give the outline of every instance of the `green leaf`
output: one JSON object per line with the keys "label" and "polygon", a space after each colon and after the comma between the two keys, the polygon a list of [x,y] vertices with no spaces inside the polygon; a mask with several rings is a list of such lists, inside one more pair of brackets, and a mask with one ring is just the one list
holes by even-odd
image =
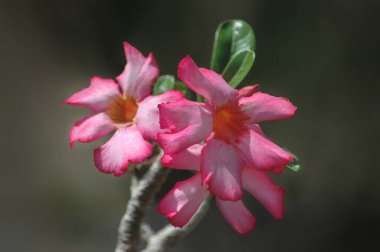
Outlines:
{"label": "green leaf", "polygon": [[163,76],[159,76],[153,88],[153,94],[156,95],[163,93],[170,89],[173,89],[175,84],[175,79],[173,75],[161,75]]}
{"label": "green leaf", "polygon": [[176,78],[172,75],[162,75],[157,79],[156,83],[153,88],[153,93],[154,95],[158,95],[167,91],[168,90],[172,89],[173,90],[177,90],[183,93],[186,97],[187,98],[193,100],[194,98],[190,96],[192,95],[191,91],[187,86],[186,84],[181,81],[177,80],[174,79]]}
{"label": "green leaf", "polygon": [[287,166],[287,168],[291,169],[292,171],[297,172],[301,169],[301,164],[299,158],[294,154],[287,150],[293,157],[293,158]]}
{"label": "green leaf", "polygon": [[255,36],[253,30],[247,22],[240,20],[228,20],[219,25],[216,32],[211,62],[211,69],[218,73],[222,74],[225,79],[234,87],[240,83],[248,73],[252,66],[255,56]]}
{"label": "green leaf", "polygon": [[177,90],[183,93],[186,97],[188,96],[188,92],[189,90],[186,84],[185,84],[181,81],[177,81],[179,80],[175,81],[174,88],[172,89]]}
{"label": "green leaf", "polygon": [[236,87],[246,76],[249,72],[253,64],[255,58],[255,54],[253,51],[249,50],[247,51],[243,51],[233,56],[224,70],[222,74],[224,78],[232,87]]}

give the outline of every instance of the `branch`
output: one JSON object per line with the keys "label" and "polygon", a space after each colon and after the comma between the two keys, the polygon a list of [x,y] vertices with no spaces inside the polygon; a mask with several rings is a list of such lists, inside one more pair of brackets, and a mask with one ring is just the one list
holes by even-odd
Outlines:
{"label": "branch", "polygon": [[150,238],[147,242],[147,247],[141,252],[163,252],[173,246],[179,240],[185,236],[193,230],[200,222],[206,214],[208,210],[210,205],[211,197],[208,197],[202,204],[198,210],[189,222],[189,223],[182,228],[177,228],[169,224],[164,227],[156,233],[150,237]]}
{"label": "branch", "polygon": [[161,151],[145,174],[139,179],[138,175],[133,175],[131,185],[131,196],[126,208],[126,211],[121,220],[118,233],[118,238],[115,252],[137,252],[140,244],[141,236],[141,225],[147,208],[153,196],[157,193],[169,172],[169,168],[162,168],[160,159],[163,154]]}
{"label": "branch", "polygon": [[153,230],[149,225],[149,224],[146,223],[142,223],[141,228],[141,237],[144,241],[148,241],[150,238],[150,237],[154,235],[154,231]]}

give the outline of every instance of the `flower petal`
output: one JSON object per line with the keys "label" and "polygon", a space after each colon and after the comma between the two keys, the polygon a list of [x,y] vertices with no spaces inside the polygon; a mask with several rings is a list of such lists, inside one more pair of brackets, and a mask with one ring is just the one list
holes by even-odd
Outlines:
{"label": "flower petal", "polygon": [[240,89],[239,90],[238,99],[239,99],[243,97],[248,97],[255,93],[260,87],[260,85],[258,84],[254,84],[256,85],[247,86]]}
{"label": "flower petal", "polygon": [[285,189],[279,186],[275,185],[270,177],[264,172],[251,168],[243,168],[243,187],[259,201],[263,204],[268,211],[272,214],[275,219],[281,219],[284,215],[284,197]]}
{"label": "flower petal", "polygon": [[239,156],[236,150],[230,145],[220,140],[211,139],[207,141],[205,146],[202,151],[201,164],[202,183],[205,183],[209,185],[209,191],[217,197],[223,200],[236,201],[241,199],[243,195],[242,186],[242,169],[244,165],[243,161]]}
{"label": "flower petal", "polygon": [[143,161],[151,155],[153,151],[153,146],[149,142],[145,141],[143,137],[135,124],[129,127],[119,128],[114,135],[108,142],[94,150],[94,159],[96,167],[101,171],[105,173],[112,173],[116,176],[119,176],[125,173],[128,169],[128,162],[139,163]]}
{"label": "flower petal", "polygon": [[147,96],[151,94],[151,88],[159,74],[159,70],[156,62],[152,54],[151,54],[146,58],[135,48],[128,43],[124,41],[124,49],[127,61],[126,65],[123,72],[116,78],[124,92],[133,97],[137,100],[141,101]]}
{"label": "flower petal", "polygon": [[91,78],[90,85],[89,87],[82,90],[74,94],[69,98],[65,101],[63,103],[76,106],[83,106],[87,107],[93,111],[98,112],[105,111],[108,107],[109,101],[115,96],[120,94],[119,90],[119,86],[111,79],[106,79],[96,76]]}
{"label": "flower petal", "polygon": [[232,226],[234,230],[241,234],[246,235],[254,229],[256,225],[256,220],[255,218],[246,207],[240,200],[235,202],[227,201],[223,201],[219,199],[216,199],[216,203],[218,207],[222,214],[230,225]]}
{"label": "flower petal", "polygon": [[216,107],[224,104],[228,102],[232,102],[236,100],[238,93],[238,91],[233,88],[218,74],[212,71],[207,69],[199,68],[195,63],[190,56],[186,56],[179,64],[178,69],[178,77],[189,86],[192,90],[206,98],[209,101]]}
{"label": "flower petal", "polygon": [[138,127],[145,138],[156,140],[157,136],[157,133],[165,131],[161,130],[160,129],[158,104],[177,101],[183,98],[183,93],[177,91],[170,90],[166,92],[156,96],[149,96],[144,99],[139,105],[137,113],[135,118],[137,122]]}
{"label": "flower petal", "polygon": [[267,171],[271,171],[275,173],[281,173],[284,169],[287,164],[293,159],[292,155],[282,149],[267,138],[263,133],[259,125],[255,124],[250,126],[250,129],[248,133],[240,138],[241,142],[237,146],[237,148],[241,154],[244,159],[254,168]]}
{"label": "flower petal", "polygon": [[89,116],[81,120],[76,122],[72,128],[70,134],[70,147],[72,148],[75,142],[76,141],[85,143],[93,141],[98,139],[106,135],[112,131],[116,129],[116,128],[110,118],[103,112],[93,115]]}
{"label": "flower petal", "polygon": [[250,117],[253,122],[257,122],[270,120],[283,119],[287,119],[292,117],[297,109],[288,99],[280,97],[275,97],[261,92],[257,92],[249,97],[244,97],[239,100],[242,110]]}
{"label": "flower petal", "polygon": [[203,146],[199,144],[196,144],[177,154],[164,154],[161,160],[162,161],[162,165],[168,167],[175,169],[194,170],[198,170],[200,169],[201,157],[201,151],[203,147]]}
{"label": "flower petal", "polygon": [[212,132],[212,116],[211,107],[207,104],[194,102],[183,99],[177,102],[162,104],[158,106],[160,114],[160,125],[162,129],[169,129],[169,133],[158,134],[158,142],[167,154],[173,154],[181,152],[191,146],[207,139],[207,138]]}
{"label": "flower petal", "polygon": [[158,206],[158,210],[160,214],[166,216],[173,225],[177,227],[182,227],[188,223],[191,218],[196,212],[203,201],[204,201],[208,194],[205,188],[201,187],[201,182],[200,175],[198,174],[189,179],[176,183],[172,190],[162,199]]}

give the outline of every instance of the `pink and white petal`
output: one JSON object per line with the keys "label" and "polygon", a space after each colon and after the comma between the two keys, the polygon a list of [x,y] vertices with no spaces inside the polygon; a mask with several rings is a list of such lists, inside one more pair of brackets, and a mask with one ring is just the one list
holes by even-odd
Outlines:
{"label": "pink and white petal", "polygon": [[281,173],[293,158],[292,155],[287,152],[275,144],[264,135],[259,125],[255,124],[250,126],[250,129],[248,133],[239,139],[241,140],[237,147],[242,156],[251,167],[261,170],[266,171],[270,171],[276,173]]}
{"label": "pink and white petal", "polygon": [[211,107],[207,104],[194,102],[183,99],[177,102],[161,104],[158,106],[160,115],[160,125],[162,129],[168,129],[169,133],[158,134],[158,142],[167,154],[175,154],[180,152],[195,144],[197,144],[207,139],[212,132],[212,114]]}
{"label": "pink and white petal", "polygon": [[284,188],[275,185],[269,175],[264,172],[251,168],[243,168],[243,187],[259,201],[260,201],[267,210],[272,214],[275,219],[281,219],[284,215],[284,193],[286,192]]}
{"label": "pink and white petal", "polygon": [[207,128],[212,128],[212,114],[213,112],[211,107],[209,104],[190,101],[186,99],[182,99],[175,102],[167,103],[158,105],[160,117],[160,125],[162,129],[169,129],[171,133],[179,132],[190,125],[201,124]]}
{"label": "pink and white petal", "polygon": [[175,185],[165,196],[158,205],[158,212],[162,215],[166,216],[172,224],[177,227],[182,227],[188,223],[191,218],[196,212],[201,204],[206,198],[208,194],[207,190],[201,185],[201,180],[199,174],[198,174],[184,181],[178,182]]}
{"label": "pink and white petal", "polygon": [[159,75],[159,69],[156,61],[152,53],[150,53],[147,58],[141,70],[141,72],[137,79],[135,84],[128,87],[127,92],[131,94],[136,97],[138,101],[141,101],[146,97],[152,94],[152,87],[155,83]]}
{"label": "pink and white petal", "polygon": [[123,44],[124,48],[124,52],[126,57],[127,63],[122,73],[117,77],[116,78],[120,85],[123,91],[123,92],[127,92],[128,87],[134,84],[138,78],[142,68],[145,63],[146,59],[141,53],[141,52],[125,41]]}
{"label": "pink and white petal", "polygon": [[138,101],[142,101],[146,97],[151,94],[152,85],[156,82],[155,81],[159,74],[159,70],[156,62],[152,54],[151,54],[146,58],[135,48],[128,43],[124,41],[124,49],[127,61],[126,65],[123,72],[116,78],[120,85],[123,91],[127,93]]}
{"label": "pink and white petal", "polygon": [[241,109],[248,115],[253,122],[257,122],[271,120],[282,119],[286,119],[291,118],[294,114],[297,108],[286,98],[279,97],[275,97],[261,92],[257,92],[249,97],[244,97],[239,100],[239,105],[241,105]]}
{"label": "pink and white petal", "polygon": [[116,129],[111,119],[103,112],[93,115],[89,116],[81,120],[76,122],[72,128],[70,134],[70,147],[72,148],[76,141],[85,143],[93,141],[98,139],[106,135]]}
{"label": "pink and white petal", "polygon": [[241,234],[246,235],[254,229],[256,225],[256,220],[255,218],[246,207],[240,200],[235,202],[228,201],[224,201],[219,199],[216,199],[217,206],[226,220],[232,227],[236,231]]}
{"label": "pink and white petal", "polygon": [[115,96],[120,94],[119,87],[112,79],[106,79],[96,76],[91,78],[90,86],[74,94],[69,98],[65,101],[63,103],[76,106],[83,106],[87,107],[93,111],[98,112],[105,111],[108,107],[110,100]]}
{"label": "pink and white petal", "polygon": [[138,127],[145,138],[156,140],[157,138],[157,133],[162,133],[165,131],[160,129],[159,118],[159,114],[158,105],[163,103],[172,102],[179,101],[177,100],[183,99],[183,94],[178,91],[170,90],[166,92],[156,96],[149,96],[144,99],[139,105],[137,113],[135,118],[137,122]]}
{"label": "pink and white petal", "polygon": [[163,148],[164,152],[171,155],[179,153],[183,151],[189,147],[195,144],[199,143],[203,141],[208,137],[211,132],[211,129],[202,129],[201,125],[191,125],[176,133],[167,133],[169,134],[164,133],[158,134],[157,143]]}
{"label": "pink and white petal", "polygon": [[238,91],[233,88],[218,74],[212,71],[207,69],[199,68],[195,63],[190,56],[186,56],[179,64],[178,69],[178,77],[184,82],[194,91],[202,96],[212,103],[214,107],[222,105],[229,102],[233,102],[237,99]]}
{"label": "pink and white petal", "polygon": [[203,146],[199,144],[196,144],[177,154],[164,154],[161,160],[162,161],[162,165],[171,168],[175,169],[192,170],[198,170],[200,169],[201,157],[201,153]]}
{"label": "pink and white petal", "polygon": [[238,99],[242,98],[243,97],[248,97],[255,93],[256,92],[257,92],[260,87],[260,85],[258,84],[254,84],[256,85],[247,86],[240,89],[239,90]]}
{"label": "pink and white petal", "polygon": [[151,155],[153,151],[153,146],[143,138],[142,135],[135,124],[129,127],[119,128],[109,141],[103,145],[99,147],[94,150],[94,156],[95,166],[101,171],[105,173],[112,173],[116,176],[119,176],[125,173],[128,169],[128,163],[131,162],[135,163],[139,163],[143,161]]}
{"label": "pink and white petal", "polygon": [[244,165],[243,161],[239,156],[236,150],[230,145],[220,140],[211,139],[206,142],[201,155],[201,169],[202,183],[208,184],[210,193],[223,200],[235,201],[239,200],[243,197],[242,184],[242,169]]}

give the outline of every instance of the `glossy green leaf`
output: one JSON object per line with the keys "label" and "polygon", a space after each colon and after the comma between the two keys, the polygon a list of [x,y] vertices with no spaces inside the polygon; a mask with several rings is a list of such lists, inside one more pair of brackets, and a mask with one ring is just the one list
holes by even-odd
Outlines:
{"label": "glossy green leaf", "polygon": [[157,79],[156,83],[153,88],[153,93],[154,95],[158,95],[163,93],[169,90],[177,90],[183,93],[185,97],[191,100],[194,100],[194,97],[191,97],[192,93],[190,89],[188,88],[186,84],[181,81],[177,80],[174,79],[176,78],[172,75],[162,75]]}
{"label": "glossy green leaf", "polygon": [[249,24],[241,20],[229,20],[220,24],[216,32],[211,62],[211,69],[218,73],[222,74],[226,81],[235,87],[241,82],[248,73],[252,66],[255,56],[255,36],[253,31]]}
{"label": "glossy green leaf", "polygon": [[177,81],[179,80],[175,81],[175,84],[173,89],[176,90],[177,90],[181,92],[188,98],[189,89],[186,84],[185,84],[181,81]]}
{"label": "glossy green leaf", "polygon": [[163,76],[159,76],[153,88],[153,94],[156,95],[163,93],[170,89],[173,89],[175,84],[175,79],[173,75],[161,75]]}
{"label": "glossy green leaf", "polygon": [[253,51],[247,50],[249,51],[243,51],[233,56],[224,70],[222,74],[224,78],[232,87],[236,87],[246,76],[249,72],[253,64],[255,58],[255,54]]}

